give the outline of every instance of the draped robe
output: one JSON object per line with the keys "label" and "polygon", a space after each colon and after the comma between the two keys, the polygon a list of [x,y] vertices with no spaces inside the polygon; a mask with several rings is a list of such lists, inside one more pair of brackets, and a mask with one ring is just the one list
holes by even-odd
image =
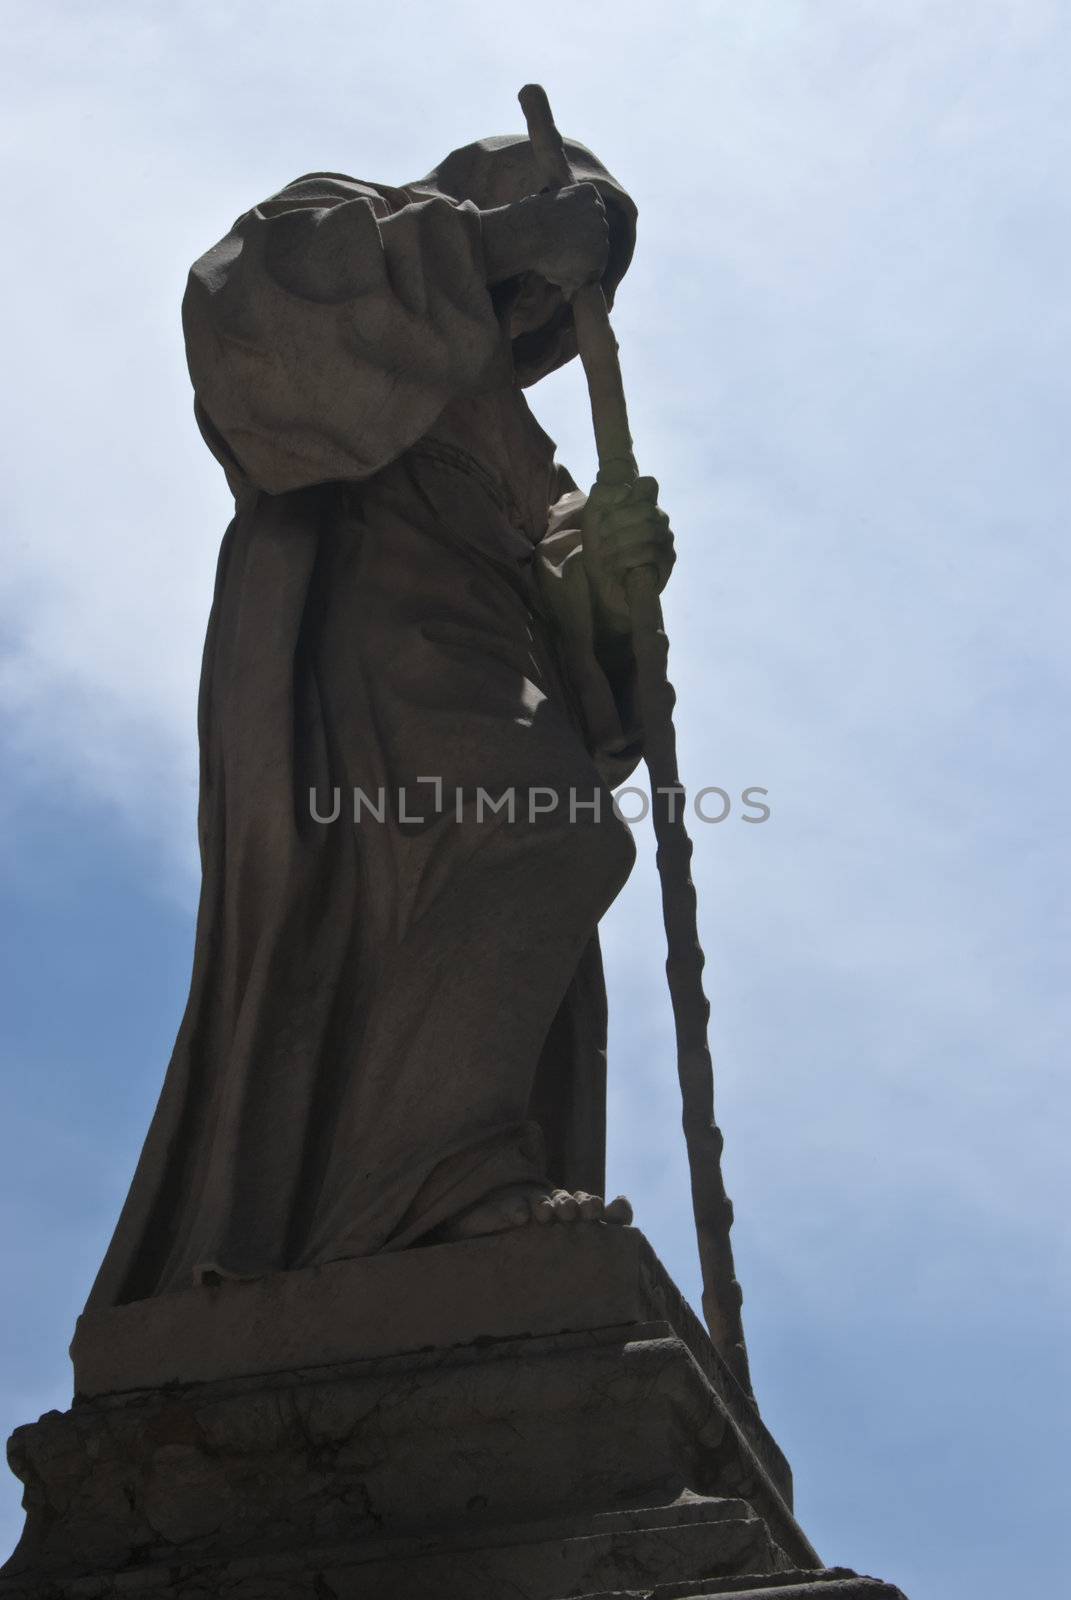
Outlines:
{"label": "draped robe", "polygon": [[[591,632],[555,626],[554,584],[583,585],[577,493],[527,406],[522,387],[574,353],[565,302],[547,327],[511,343],[506,292],[487,289],[479,211],[538,189],[525,142],[501,138],[458,151],[428,178],[400,190],[314,173],[247,214],[192,268],[183,316],[199,425],[235,491],[235,514],[221,549],[199,696],[201,895],[189,1002],[130,1192],[88,1304],[95,1308],[179,1289],[210,1275],[247,1277],[418,1244],[501,1184],[542,1181],[603,1192],[606,1004],[595,927],[631,866],[632,844],[609,799],[639,757],[629,662],[600,659]],[[631,255],[634,207],[590,153],[570,144],[572,160],[600,186],[613,219],[609,295]],[[516,815],[480,807],[479,792],[517,795]],[[529,814],[530,790],[556,792],[556,809]],[[353,821],[354,790],[372,803]]]}

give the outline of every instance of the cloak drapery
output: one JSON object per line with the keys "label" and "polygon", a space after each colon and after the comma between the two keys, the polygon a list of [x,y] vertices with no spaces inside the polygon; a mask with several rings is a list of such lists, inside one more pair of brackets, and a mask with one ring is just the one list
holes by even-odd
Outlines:
{"label": "cloak drapery", "polygon": [[[524,401],[523,388],[576,351],[565,301],[540,329],[511,341],[508,308],[517,284],[487,289],[479,213],[538,189],[527,141],[506,137],[459,150],[427,178],[400,190],[314,173],[248,213],[192,268],[183,316],[198,420],[236,495],[236,513],[223,541],[204,655],[199,708],[202,884],[190,998],[131,1190],[88,1303],[95,1308],[182,1288],[208,1275],[250,1276],[416,1244],[502,1183],[533,1180],[603,1192],[605,999],[595,928],[632,864],[629,830],[613,817],[608,788],[625,777],[639,755],[627,661],[606,669],[583,634],[556,632],[538,575],[579,584],[577,494]],[[600,187],[611,219],[610,296],[632,255],[633,203],[587,150],[569,145],[573,167]],[[517,795],[515,816],[481,807],[480,792]],[[558,795],[554,811],[528,809],[533,789]]]}

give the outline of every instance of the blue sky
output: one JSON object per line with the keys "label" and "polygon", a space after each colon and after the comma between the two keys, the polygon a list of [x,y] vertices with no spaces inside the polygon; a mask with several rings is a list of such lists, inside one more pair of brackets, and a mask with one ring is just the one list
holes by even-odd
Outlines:
{"label": "blue sky", "polygon": [[[249,205],[310,168],[403,183],[470,138],[521,127],[514,92],[531,77],[546,83],[563,127],[594,146],[640,203],[639,251],[616,312],[641,466],[660,477],[681,553],[667,602],[687,781],[770,790],[771,821],[694,829],[720,1106],[753,1371],[765,1417],[795,1466],[799,1516],[825,1558],[895,1579],[913,1600],[987,1600],[1056,1581],[1068,1414],[1067,965],[1068,462],[1071,12],[1046,0],[759,0],[517,5],[115,4],[42,4],[9,20],[1,125],[6,149],[4,521],[0,617],[3,1142],[0,1175],[6,1294],[0,1404],[5,1429],[70,1400],[66,1345],[129,1180],[185,998],[195,902],[195,681],[227,491],[193,426],[177,314],[187,265]],[[612,1012],[611,1174],[676,1278],[698,1294],[654,876],[644,836],[640,865],[606,925]],[[594,469],[580,372],[569,368],[539,388],[532,402],[580,482]],[[2,1540],[13,1544],[21,1519],[14,1480],[0,1490]]]}

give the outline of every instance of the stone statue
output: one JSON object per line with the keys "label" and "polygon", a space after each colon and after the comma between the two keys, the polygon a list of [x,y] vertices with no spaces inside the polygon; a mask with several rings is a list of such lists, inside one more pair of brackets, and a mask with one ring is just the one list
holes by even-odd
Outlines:
{"label": "stone statue", "polygon": [[[751,1392],[722,1176],[687,833],[671,800],[679,789],[660,594],[674,562],[654,480],[638,476],[607,307],[632,255],[636,207],[587,149],[560,141],[543,91],[530,84],[520,94],[531,138],[493,138],[455,152],[424,180],[398,189],[313,173],[250,212],[192,268],[184,319],[199,425],[235,493],[206,644],[200,705],[202,890],[190,1001],[132,1188],[73,1343],[73,1405],[15,1430],[8,1461],[25,1486],[26,1528],[0,1579],[0,1600],[151,1594],[158,1600],[472,1600],[695,1596],[695,1600],[904,1600],[893,1586],[824,1565],[792,1512],[792,1476]],[[641,1235],[623,1199],[604,1204],[605,1001],[596,926],[630,869],[633,846],[609,794],[643,755],[650,776],[707,1336]],[[586,497],[559,465],[522,392],[580,350],[592,405],[600,476]]]}
{"label": "stone statue", "polygon": [[528,140],[501,136],[458,149],[422,180],[397,189],[326,172],[304,176],[249,212],[193,266],[183,312],[198,422],[236,497],[221,553],[200,693],[202,889],[190,1000],[132,1187],[88,1304],[94,1310],[220,1279],[240,1279],[542,1222],[629,1221],[627,1201],[604,1201],[605,996],[595,928],[628,874],[634,849],[609,797],[641,756],[625,578],[633,567],[654,567],[663,586],[673,564],[672,537],[652,479],[581,494],[530,411],[523,391],[576,354],[570,293],[600,280],[609,302],[633,255],[636,206],[584,146],[567,145],[575,183],[545,193]]}

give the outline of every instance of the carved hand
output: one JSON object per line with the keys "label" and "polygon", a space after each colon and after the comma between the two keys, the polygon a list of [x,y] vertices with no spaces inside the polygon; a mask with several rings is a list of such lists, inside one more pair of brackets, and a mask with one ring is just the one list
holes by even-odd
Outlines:
{"label": "carved hand", "polygon": [[657,505],[658,485],[653,477],[640,477],[628,486],[593,486],[582,515],[583,560],[590,585],[597,629],[602,633],[627,634],[631,628],[624,581],[629,570],[650,566],[656,573],[659,592],[666,586],[675,561],[674,541],[667,514]]}
{"label": "carved hand", "polygon": [[609,230],[605,207],[596,187],[588,182],[529,197],[519,202],[481,213],[488,283],[493,283],[532,270],[569,295],[586,283],[598,281],[605,270],[609,245]]}

